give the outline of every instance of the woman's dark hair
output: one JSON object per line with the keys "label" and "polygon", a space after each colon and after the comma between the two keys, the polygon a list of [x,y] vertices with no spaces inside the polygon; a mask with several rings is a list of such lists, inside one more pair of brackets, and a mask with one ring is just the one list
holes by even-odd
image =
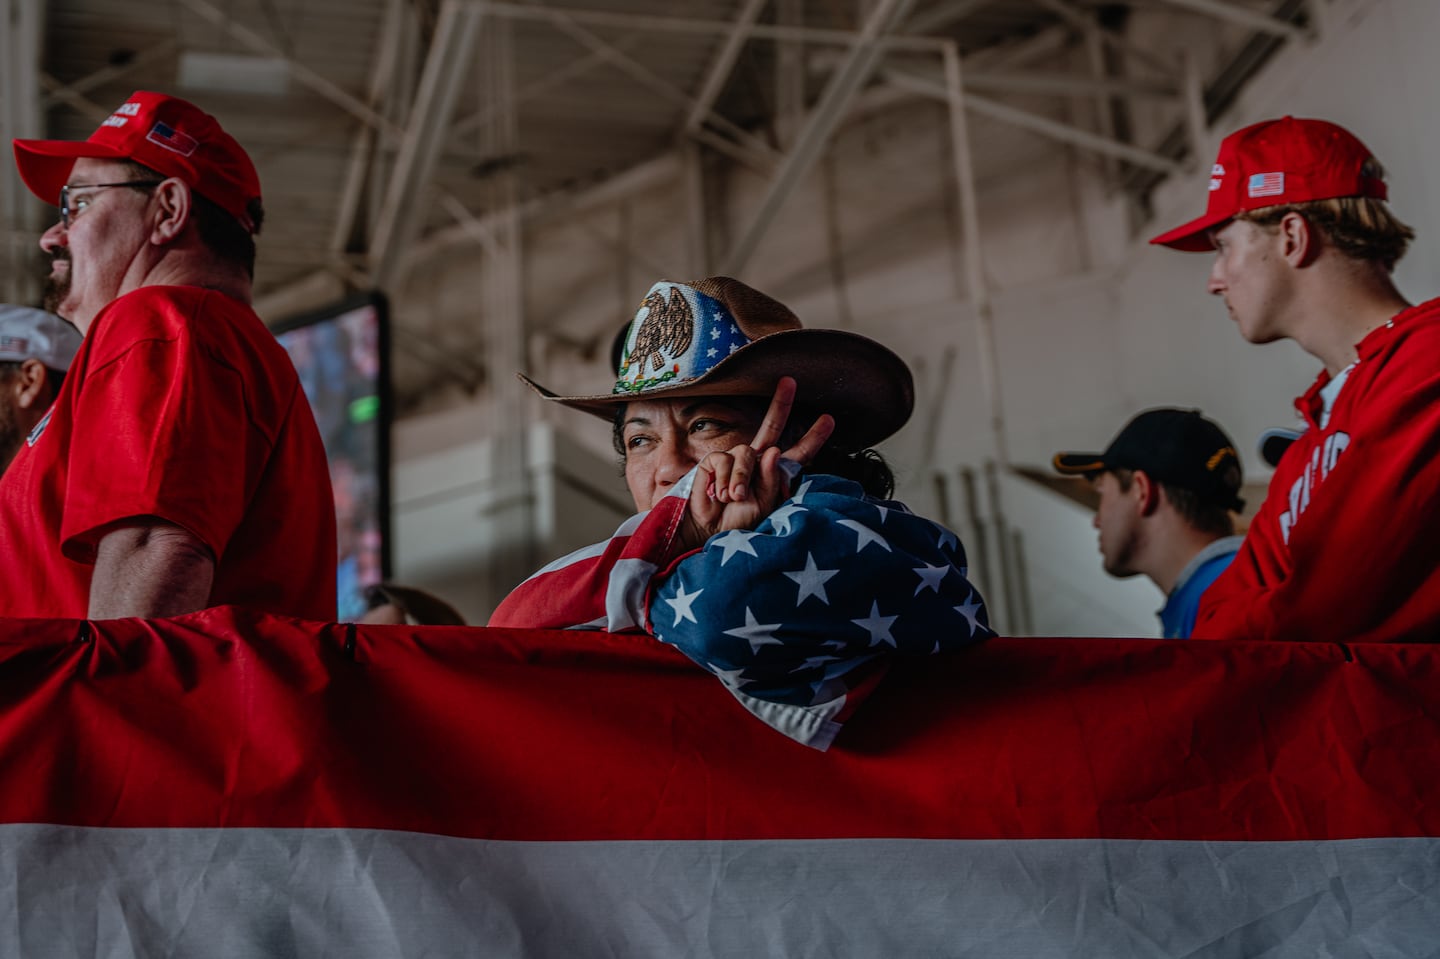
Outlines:
{"label": "woman's dark hair", "polygon": [[[853,452],[844,452],[826,444],[807,468],[807,472],[831,474],[858,483],[867,495],[880,499],[890,499],[894,492],[895,478],[892,470],[881,454],[872,448]],[[799,439],[819,415],[797,405],[792,412],[789,423],[781,441],[782,445],[791,445]],[[626,404],[620,404],[613,418],[612,442],[619,459],[620,468],[623,476],[625,462],[624,427]],[[737,397],[726,397],[727,402],[756,403],[756,417],[763,416],[768,403],[757,398]]]}
{"label": "woman's dark hair", "polygon": [[367,611],[386,605],[393,605],[409,618],[419,625],[467,625],[462,615],[450,605],[434,595],[419,589],[387,582],[368,585],[363,592]]}

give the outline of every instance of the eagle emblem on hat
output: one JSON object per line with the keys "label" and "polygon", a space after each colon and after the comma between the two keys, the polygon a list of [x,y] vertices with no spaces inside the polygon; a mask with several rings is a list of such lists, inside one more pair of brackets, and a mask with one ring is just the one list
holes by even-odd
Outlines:
{"label": "eagle emblem on hat", "polygon": [[677,358],[688,350],[693,339],[695,322],[691,307],[679,289],[671,286],[667,302],[659,290],[652,290],[640,305],[648,311],[638,330],[630,358],[639,362],[639,373],[643,375],[646,363],[650,363],[654,371],[659,371],[667,365],[666,355]]}

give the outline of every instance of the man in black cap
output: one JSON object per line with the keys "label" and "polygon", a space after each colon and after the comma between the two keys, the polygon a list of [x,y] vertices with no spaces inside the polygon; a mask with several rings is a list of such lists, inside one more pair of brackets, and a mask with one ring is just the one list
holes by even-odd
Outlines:
{"label": "man in black cap", "polygon": [[1219,426],[1194,410],[1161,408],[1141,412],[1122,429],[1103,453],[1057,452],[1052,461],[1057,472],[1088,477],[1101,497],[1094,522],[1106,572],[1121,578],[1144,573],[1168,596],[1159,614],[1165,638],[1189,638],[1202,594],[1232,560],[1244,537],[1234,535],[1233,511],[1243,510],[1241,466],[1233,443]]}

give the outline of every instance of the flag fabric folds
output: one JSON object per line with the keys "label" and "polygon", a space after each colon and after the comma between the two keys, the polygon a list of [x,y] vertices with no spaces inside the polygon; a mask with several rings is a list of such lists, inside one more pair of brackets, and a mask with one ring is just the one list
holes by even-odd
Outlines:
{"label": "flag fabric folds", "polygon": [[1432,954],[1440,937],[1439,677],[1432,646],[1160,642],[1143,640],[1005,639],[895,666],[827,754],[803,747],[762,724],[679,652],[638,635],[461,628],[359,627],[298,621],[221,608],[167,621],[5,621],[0,627],[0,954],[20,956],[805,955],[1410,956]]}

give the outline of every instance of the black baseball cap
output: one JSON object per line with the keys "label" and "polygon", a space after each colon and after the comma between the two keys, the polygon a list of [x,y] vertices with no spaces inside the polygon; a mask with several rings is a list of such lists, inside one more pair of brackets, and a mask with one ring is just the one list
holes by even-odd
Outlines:
{"label": "black baseball cap", "polygon": [[1272,467],[1277,467],[1290,446],[1304,433],[1304,428],[1272,428],[1264,431],[1261,435],[1258,445],[1258,449],[1262,459]]}
{"label": "black baseball cap", "polygon": [[1237,511],[1244,509],[1244,501],[1238,496],[1242,480],[1241,464],[1233,443],[1221,428],[1198,411],[1173,408],[1158,408],[1145,411],[1133,418],[1115,437],[1103,453],[1063,452],[1055,454],[1052,463],[1057,472],[1069,475],[1090,475],[1113,469],[1141,470],[1157,481],[1194,492],[1205,502]]}

